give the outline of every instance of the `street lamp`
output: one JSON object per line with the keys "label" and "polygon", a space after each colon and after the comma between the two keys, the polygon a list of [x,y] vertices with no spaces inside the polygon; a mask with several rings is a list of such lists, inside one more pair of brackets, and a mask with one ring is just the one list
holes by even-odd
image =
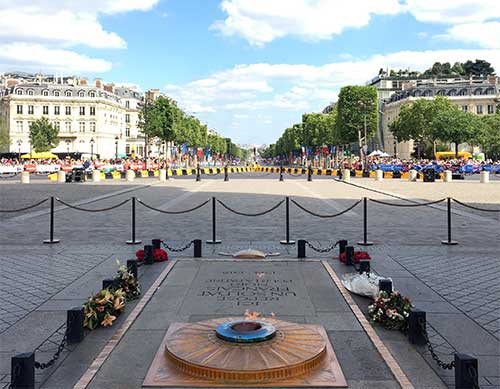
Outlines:
{"label": "street lamp", "polygon": [[91,151],[91,162],[93,159],[93,152],[94,144],[95,142],[93,136],[90,141]]}
{"label": "street lamp", "polygon": [[22,141],[20,138],[17,142],[18,148],[18,160],[21,161],[21,147]]}
{"label": "street lamp", "polygon": [[119,137],[117,136],[115,136],[115,159],[118,159],[118,143]]}

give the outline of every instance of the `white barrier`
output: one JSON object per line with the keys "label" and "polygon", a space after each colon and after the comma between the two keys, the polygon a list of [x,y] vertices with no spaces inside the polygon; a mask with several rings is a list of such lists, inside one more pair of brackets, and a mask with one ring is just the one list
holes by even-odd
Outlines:
{"label": "white barrier", "polygon": [[382,170],[379,169],[375,171],[375,180],[378,181],[383,181],[383,174],[384,174]]}
{"label": "white barrier", "polygon": [[490,172],[486,171],[481,171],[480,174],[480,183],[489,183],[490,181]]}
{"label": "white barrier", "polygon": [[345,182],[349,183],[350,181],[350,170],[348,169],[343,169],[342,172],[342,180]]}
{"label": "white barrier", "polygon": [[167,170],[165,169],[160,169],[159,172],[159,181],[163,181],[162,182],[167,180]]}
{"label": "white barrier", "polygon": [[0,166],[0,174],[13,174],[24,171],[23,170],[23,166]]}
{"label": "white barrier", "polygon": [[129,182],[133,182],[135,179],[135,171],[131,170],[127,170],[126,173],[126,181]]}
{"label": "white barrier", "polygon": [[66,179],[66,174],[65,172],[60,170],[60,171],[57,172],[57,182],[60,183],[65,183]]}
{"label": "white barrier", "polygon": [[21,184],[29,184],[30,182],[30,173],[26,171],[25,171],[21,173]]}
{"label": "white barrier", "polygon": [[412,169],[412,170],[409,171],[409,181],[412,182],[413,182],[417,181],[417,175],[418,175],[417,171]]}
{"label": "white barrier", "polygon": [[443,181],[448,183],[451,182],[452,182],[452,171],[448,170],[445,170],[443,176]]}
{"label": "white barrier", "polygon": [[94,170],[92,173],[92,178],[93,182],[100,182],[101,180],[101,174],[100,170]]}

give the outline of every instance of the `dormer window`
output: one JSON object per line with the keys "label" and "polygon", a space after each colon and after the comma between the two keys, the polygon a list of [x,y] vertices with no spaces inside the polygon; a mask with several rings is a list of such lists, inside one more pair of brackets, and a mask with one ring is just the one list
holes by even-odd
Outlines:
{"label": "dormer window", "polygon": [[33,96],[34,95],[34,91],[31,89],[30,90],[29,89],[27,93],[29,94],[27,95]]}
{"label": "dormer window", "polygon": [[90,91],[92,92],[89,92],[89,96],[92,97],[96,97],[96,95],[94,91]]}
{"label": "dormer window", "polygon": [[85,94],[84,91],[79,91],[78,94],[79,97],[84,97]]}
{"label": "dormer window", "polygon": [[65,92],[65,96],[67,97],[71,97],[72,96],[72,92],[68,90],[68,91]]}
{"label": "dormer window", "polygon": [[60,92],[57,90],[53,92],[54,96],[60,96]]}
{"label": "dormer window", "polygon": [[23,90],[21,89],[17,89],[16,92],[17,95],[22,95],[23,94]]}
{"label": "dormer window", "polygon": [[49,91],[47,90],[43,90],[42,95],[44,96],[48,96],[49,95]]}

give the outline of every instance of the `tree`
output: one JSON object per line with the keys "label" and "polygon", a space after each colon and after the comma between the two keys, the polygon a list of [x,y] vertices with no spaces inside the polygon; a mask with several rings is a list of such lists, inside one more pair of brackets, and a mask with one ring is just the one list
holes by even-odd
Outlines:
{"label": "tree", "polygon": [[480,76],[484,77],[490,75],[494,75],[495,70],[490,63],[484,60],[476,59],[474,63],[470,60],[463,64],[464,71],[465,75]]}
{"label": "tree", "polygon": [[46,117],[35,120],[30,126],[30,143],[33,149],[37,152],[45,152],[49,151],[54,148],[59,144],[58,134],[59,130],[50,123]]}
{"label": "tree", "polygon": [[141,112],[141,121],[140,125],[146,135],[153,137],[157,137],[165,141],[175,141],[178,133],[178,129],[182,115],[182,111],[177,106],[176,102],[168,97],[161,96],[153,103],[146,103]]}
{"label": "tree", "polygon": [[456,61],[451,70],[452,72],[452,74],[461,75],[465,75],[465,71],[462,63]]}
{"label": "tree", "polygon": [[342,88],[339,94],[337,106],[336,125],[336,132],[339,142],[346,144],[351,143],[356,141],[360,142],[360,135],[363,131],[364,127],[364,116],[366,113],[367,134],[367,138],[373,137],[378,129],[378,116],[377,93],[376,88],[369,86],[348,86]]}
{"label": "tree", "polygon": [[469,142],[474,138],[474,134],[481,132],[482,123],[478,117],[472,113],[464,112],[456,105],[452,105],[451,107],[439,111],[433,121],[434,130],[436,135],[436,138],[443,141],[454,142],[455,146],[456,157],[458,157],[458,145],[465,142]]}
{"label": "tree", "polygon": [[7,152],[11,143],[8,130],[3,120],[0,120],[0,150],[4,150],[4,148]]}
{"label": "tree", "polygon": [[483,125],[480,129],[480,131],[476,132],[473,139],[475,144],[480,145],[482,150],[485,152],[486,156],[492,159],[500,159],[500,114],[496,114],[492,115],[486,115],[480,118]]}

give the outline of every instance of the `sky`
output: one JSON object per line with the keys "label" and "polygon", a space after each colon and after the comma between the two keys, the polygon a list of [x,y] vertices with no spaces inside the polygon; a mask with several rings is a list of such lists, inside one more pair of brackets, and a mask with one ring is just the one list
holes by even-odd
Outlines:
{"label": "sky", "polygon": [[342,86],[364,83],[377,75],[379,68],[424,70],[437,61],[454,63],[479,58],[489,61],[500,73],[500,0],[176,0],[0,0],[0,73],[14,70],[86,76],[91,80],[98,77],[110,82],[134,85],[143,91],[155,87],[175,99],[185,111],[196,116],[209,127],[241,144],[268,144],[274,142],[286,128],[301,121],[302,113],[318,112],[335,100]]}

